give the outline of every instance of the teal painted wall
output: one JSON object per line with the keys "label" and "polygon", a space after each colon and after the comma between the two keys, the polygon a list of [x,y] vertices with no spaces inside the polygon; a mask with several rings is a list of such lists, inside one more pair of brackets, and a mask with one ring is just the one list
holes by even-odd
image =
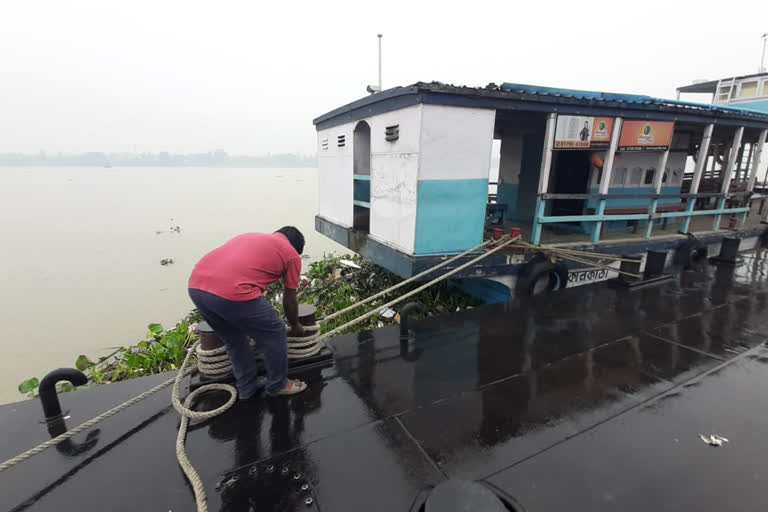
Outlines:
{"label": "teal painted wall", "polygon": [[533,220],[535,210],[543,147],[543,134],[526,134],[523,139],[523,152],[521,162],[516,219],[531,221]]}
{"label": "teal painted wall", "polygon": [[418,183],[415,239],[414,253],[418,255],[464,251],[481,243],[483,234],[488,190],[488,179],[458,179],[456,180],[421,180]]}
{"label": "teal painted wall", "polygon": [[745,102],[733,103],[728,106],[742,108],[763,112],[768,113],[768,100],[761,100],[757,101]]}
{"label": "teal painted wall", "polygon": [[497,188],[497,204],[507,204],[507,210],[505,215],[505,219],[512,219],[517,218],[518,184],[500,183]]}

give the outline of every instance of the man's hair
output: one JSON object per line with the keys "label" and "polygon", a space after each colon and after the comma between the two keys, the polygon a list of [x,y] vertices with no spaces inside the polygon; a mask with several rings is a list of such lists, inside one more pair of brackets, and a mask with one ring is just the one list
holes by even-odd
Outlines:
{"label": "man's hair", "polygon": [[304,248],[305,242],[303,234],[295,227],[291,226],[285,226],[274,232],[283,234],[288,240],[298,254],[302,254]]}

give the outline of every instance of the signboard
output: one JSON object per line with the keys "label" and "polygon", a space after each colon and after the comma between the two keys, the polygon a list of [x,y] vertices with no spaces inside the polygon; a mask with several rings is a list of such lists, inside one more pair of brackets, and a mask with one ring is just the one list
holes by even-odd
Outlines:
{"label": "signboard", "polygon": [[[604,268],[589,268],[585,269],[578,269],[570,270],[568,274],[568,288],[591,284],[614,278],[618,276],[618,272]],[[618,262],[609,265],[609,266],[618,268]]]}
{"label": "signboard", "polygon": [[674,122],[649,121],[625,120],[622,125],[620,139],[619,138],[618,150],[623,151],[666,150],[670,144],[674,130]]}
{"label": "signboard", "polygon": [[607,117],[598,117],[578,116],[558,115],[557,120],[553,149],[594,149],[607,148],[610,142],[613,126],[613,118]]}

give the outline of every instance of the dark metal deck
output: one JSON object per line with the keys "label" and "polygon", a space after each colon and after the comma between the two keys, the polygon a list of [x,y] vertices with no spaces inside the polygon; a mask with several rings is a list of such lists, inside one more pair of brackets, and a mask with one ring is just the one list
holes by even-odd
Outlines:
{"label": "dark metal deck", "polygon": [[[598,510],[641,511],[722,510],[763,511],[768,503],[768,445],[763,441],[768,428],[768,348],[764,345],[768,316],[768,267],[765,253],[748,254],[737,267],[711,267],[704,273],[686,272],[663,285],[630,291],[598,285],[570,290],[524,305],[511,302],[414,323],[415,339],[403,347],[394,327],[332,340],[337,354],[337,367],[306,375],[311,387],[304,395],[239,404],[219,418],[193,425],[187,441],[188,452],[206,484],[211,510],[405,512],[420,489],[449,477],[484,479],[509,492],[529,511]],[[169,403],[169,392],[164,392],[101,424],[98,431],[58,450],[52,449],[0,475],[1,510],[194,510],[193,496],[175,460],[174,445],[179,419]],[[30,401],[0,407],[0,459],[5,459],[49,438],[38,402]],[[61,396],[71,427],[169,377],[162,375]],[[731,441],[718,449],[704,444],[697,434],[721,434]],[[220,403],[224,397],[210,396],[208,408]]]}

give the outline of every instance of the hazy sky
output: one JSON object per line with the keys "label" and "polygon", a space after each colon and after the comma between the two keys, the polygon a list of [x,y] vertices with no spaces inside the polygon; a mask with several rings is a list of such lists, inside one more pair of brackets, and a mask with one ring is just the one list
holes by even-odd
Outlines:
{"label": "hazy sky", "polygon": [[675,87],[699,79],[757,72],[761,53],[761,35],[768,30],[768,3],[743,4],[723,2],[623,1],[432,2],[408,1],[219,1],[3,0],[0,4],[0,152],[164,151],[191,152],[222,148],[230,153],[315,152],[313,117],[365,95],[365,85],[377,82],[377,31],[384,34],[384,86],[406,85],[420,80],[475,85],[506,81],[674,97]]}

